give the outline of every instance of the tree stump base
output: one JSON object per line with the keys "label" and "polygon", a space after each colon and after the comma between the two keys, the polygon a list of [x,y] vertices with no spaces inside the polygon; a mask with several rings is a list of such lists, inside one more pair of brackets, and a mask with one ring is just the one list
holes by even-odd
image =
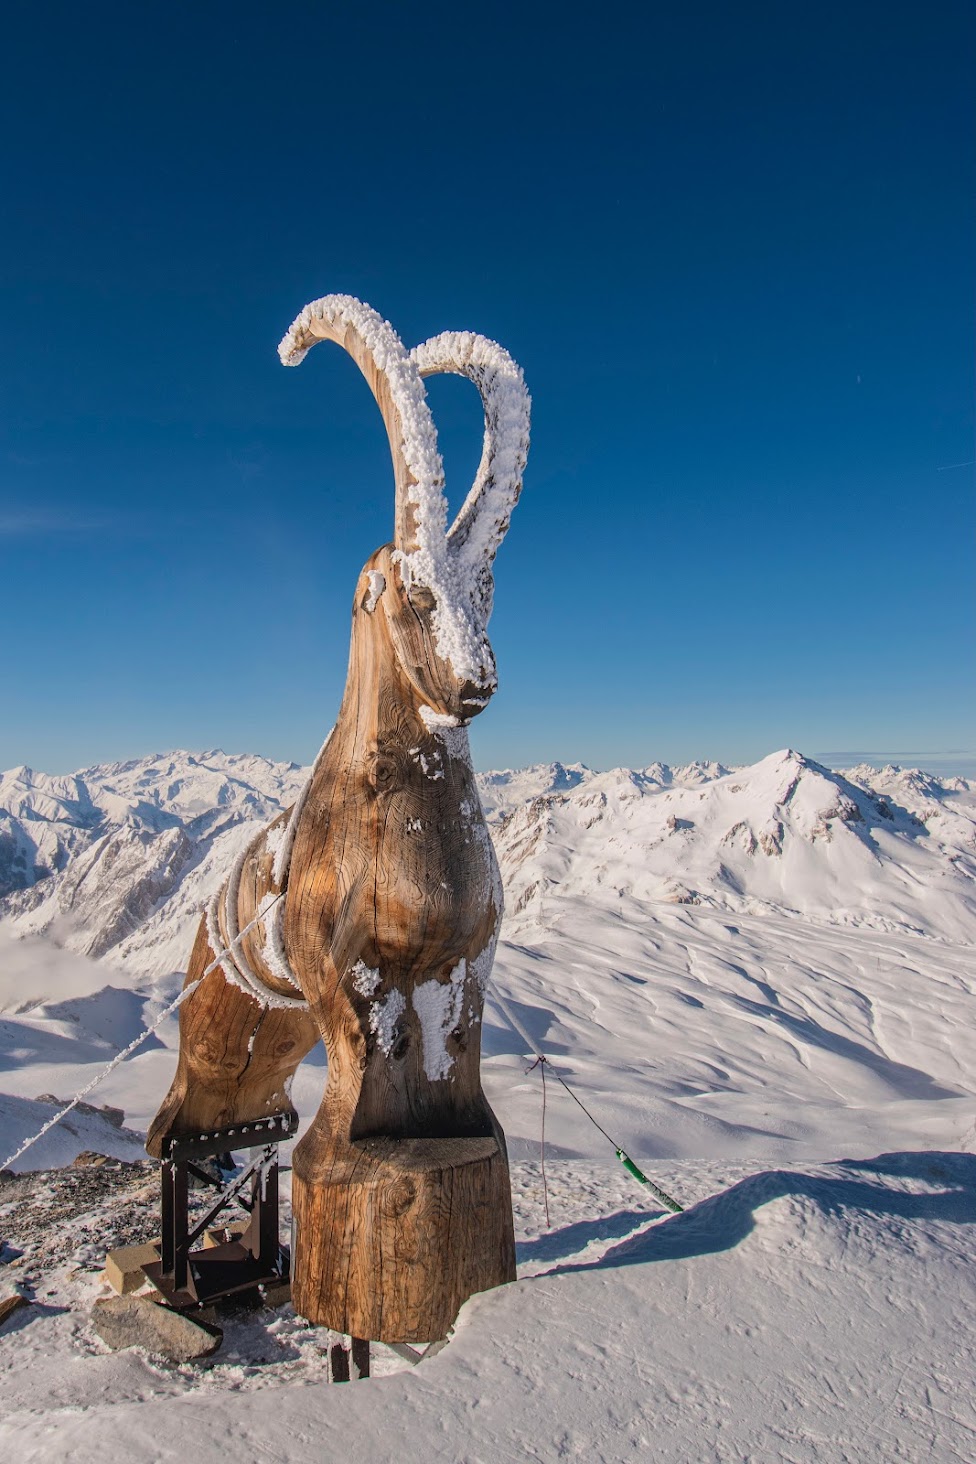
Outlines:
{"label": "tree stump base", "polygon": [[373,1139],[342,1143],[330,1140],[320,1147],[313,1130],[294,1152],[292,1190],[294,1225],[291,1290],[296,1311],[314,1323],[348,1335],[385,1342],[432,1342],[446,1336],[464,1302],[472,1295],[515,1279],[515,1248],[509,1172],[504,1146],[496,1137],[421,1139]]}

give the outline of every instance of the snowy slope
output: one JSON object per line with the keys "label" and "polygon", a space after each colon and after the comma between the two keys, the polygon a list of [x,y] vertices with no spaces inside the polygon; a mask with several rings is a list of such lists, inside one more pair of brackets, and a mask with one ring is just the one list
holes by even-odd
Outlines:
{"label": "snowy slope", "polygon": [[64,1264],[45,1273],[44,1294],[0,1333],[0,1453],[19,1464],[70,1458],[74,1464],[242,1459],[304,1464],[309,1458],[500,1463],[523,1459],[604,1461],[658,1459],[680,1464],[747,1460],[842,1464],[970,1460],[976,1427],[971,1368],[976,1342],[971,1276],[976,1254],[976,1160],[972,1155],[896,1152],[871,1161],[743,1173],[704,1164],[676,1173],[690,1206],[683,1215],[660,1218],[621,1174],[590,1166],[555,1166],[551,1231],[543,1229],[536,1172],[516,1165],[514,1180],[520,1280],[466,1304],[449,1347],[412,1371],[383,1346],[374,1346],[374,1379],[338,1388],[327,1383],[327,1334],[303,1324],[289,1309],[226,1320],[223,1349],[203,1366],[172,1366],[137,1351],[109,1354],[88,1327],[87,1310],[99,1292],[95,1235],[116,1232],[124,1206],[80,1214],[60,1237]]}
{"label": "snowy slope", "polygon": [[[971,948],[906,936],[809,925],[779,916],[729,916],[698,906],[649,908],[631,897],[591,898],[549,895],[538,920],[522,917],[499,946],[494,979],[527,1029],[625,1149],[640,1158],[747,1158],[763,1163],[874,1153],[885,1147],[971,1147],[976,1095],[970,1051],[976,992]],[[525,1076],[524,1042],[512,1034],[489,994],[483,1046],[485,1087],[505,1126],[514,1153],[536,1154],[541,1117],[539,1073]],[[603,1152],[601,1137],[557,1088],[547,1106],[547,1138],[557,1153],[596,1158]]]}
{"label": "snowy slope", "polygon": [[857,771],[861,781],[827,770],[790,750],[697,784],[671,776],[670,770],[617,771],[591,776],[577,786],[536,797],[511,813],[495,836],[513,915],[551,890],[587,898],[596,891],[629,895],[644,901],[702,905],[737,912],[797,915],[819,922],[901,931],[949,940],[972,940],[976,927],[976,795],[961,779],[946,785],[916,773]]}
{"label": "snowy slope", "polygon": [[126,763],[98,765],[65,779],[19,768],[0,777],[0,849],[26,851],[18,861],[0,861],[1,911],[10,915],[19,934],[54,932],[59,945],[88,955],[126,958],[129,938],[138,931],[137,947],[154,949],[152,957],[139,963],[139,970],[173,971],[185,960],[185,944],[198,915],[198,906],[217,888],[240,849],[257,831],[293,802],[306,774],[300,767],[249,755],[228,755],[218,751],[195,755],[179,751]]}
{"label": "snowy slope", "polygon": [[[972,1021],[974,795],[968,784],[895,769],[834,774],[789,751],[734,772],[715,764],[602,773],[556,764],[480,777],[502,865],[508,910],[493,977],[535,1039],[591,1097],[617,1138],[638,1157],[735,1157],[773,1163],[910,1145],[948,1147],[967,1142],[976,1111],[965,1037]],[[0,926],[0,1089],[22,1098],[74,1092],[175,995],[202,904],[223,880],[234,853],[296,791],[302,770],[257,759],[176,755],[85,773],[90,803],[118,821],[52,875],[6,901],[7,918]],[[536,1155],[539,1129],[539,1076],[525,1076],[524,1043],[491,1006],[484,1025],[484,1082],[518,1156]],[[177,1024],[172,1020],[98,1090],[99,1100],[122,1107],[135,1127],[147,1125],[172,1074]],[[606,1144],[570,1102],[555,1100],[549,1111],[549,1140],[566,1156],[598,1158]],[[323,1053],[315,1051],[300,1070],[294,1095],[304,1117],[317,1109],[325,1076]],[[167,890],[160,873],[169,838],[185,840],[191,851]],[[98,961],[73,952],[106,952]]]}
{"label": "snowy slope", "polygon": [[[30,1192],[50,1219],[39,1251],[17,1238],[27,1217],[0,1192],[0,1296],[20,1282],[36,1300],[0,1332],[0,1452],[19,1461],[219,1460],[235,1455],[290,1464],[320,1453],[423,1460],[596,1459],[863,1461],[969,1460],[975,1435],[971,1277],[976,1251],[976,1158],[976,1128],[976,1084],[972,1068],[975,798],[970,784],[897,769],[831,772],[789,751],[740,770],[713,764],[605,772],[553,764],[480,778],[505,878],[508,912],[492,981],[593,1114],[687,1210],[669,1219],[614,1160],[608,1142],[550,1077],[545,1122],[551,1229],[545,1226],[539,1154],[542,1078],[490,996],[483,1031],[485,1088],[510,1140],[521,1280],[466,1305],[450,1347],[414,1372],[378,1347],[374,1382],[336,1390],[326,1384],[327,1337],[286,1310],[228,1321],[224,1348],[204,1367],[171,1367],[137,1352],[107,1354],[87,1324],[107,1236],[153,1234],[157,1213],[140,1167],[125,1204],[77,1213],[62,1203],[58,1175],[38,1175]],[[234,851],[296,794],[303,770],[258,759],[178,755],[56,779],[19,772],[4,779],[7,831],[38,868],[61,865],[6,897],[0,931],[0,1130],[5,1152],[53,1111],[44,1094],[69,1098],[175,995],[201,903],[225,876]],[[144,1129],[175,1067],[176,1024],[172,1019],[92,1095]],[[15,1167],[68,1163],[83,1148],[135,1158],[139,1138],[116,1127],[118,1115],[83,1110]],[[319,1050],[300,1068],[294,1095],[303,1120],[317,1109],[326,1073]]]}
{"label": "snowy slope", "polygon": [[[79,1104],[32,1147],[29,1169],[56,1168],[72,1164],[80,1155],[93,1154],[134,1162],[144,1158],[144,1136],[113,1121],[113,1117],[90,1104]],[[12,1150],[39,1131],[56,1113],[60,1112],[71,1095],[47,1095],[43,1101],[30,1100],[0,1093],[0,1133],[4,1147]]]}

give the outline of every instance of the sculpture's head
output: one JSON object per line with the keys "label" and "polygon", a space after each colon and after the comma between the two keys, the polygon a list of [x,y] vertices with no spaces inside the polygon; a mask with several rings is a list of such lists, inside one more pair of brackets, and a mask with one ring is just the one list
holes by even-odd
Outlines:
{"label": "sculpture's head", "polygon": [[[352,297],[333,294],[308,305],[295,320],[278,349],[286,365],[297,365],[315,342],[325,339],[340,343],[359,365],[380,407],[391,447],[395,484],[394,542],[376,552],[364,567],[356,592],[356,614],[383,615],[399,664],[424,704],[439,717],[465,723],[485,707],[497,685],[494,657],[486,634],[493,598],[492,565],[519,494],[528,448],[529,398],[520,369],[500,345],[470,333],[445,333],[408,352],[392,328],[372,308]],[[485,416],[484,450],[473,486],[449,528],[442,460],[422,378],[445,371],[468,376],[480,390]]]}

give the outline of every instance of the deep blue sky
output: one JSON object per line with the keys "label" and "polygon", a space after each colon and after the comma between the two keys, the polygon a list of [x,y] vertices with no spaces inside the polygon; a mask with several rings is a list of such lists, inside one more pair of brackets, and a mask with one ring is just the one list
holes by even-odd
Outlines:
{"label": "deep blue sky", "polygon": [[[523,498],[499,557],[493,634],[502,688],[472,734],[479,767],[557,758],[601,766],[708,757],[750,760],[784,744],[840,763],[860,753],[973,767],[972,633],[976,7],[971,3],[679,4],[605,7],[292,4],[7,5],[0,56],[0,562],[5,605],[0,767],[24,761],[51,771],[183,745],[309,759],[335,715],[345,675],[350,597],[361,562],[391,534],[392,487],[382,423],[364,382],[342,351],[321,346],[297,372],[279,366],[275,344],[305,301],[335,290],[361,295],[391,320],[409,346],[444,328],[474,329],[502,341],[523,365],[534,400],[533,441]],[[480,454],[478,398],[465,381],[439,379],[430,392],[455,499],[465,492]]]}

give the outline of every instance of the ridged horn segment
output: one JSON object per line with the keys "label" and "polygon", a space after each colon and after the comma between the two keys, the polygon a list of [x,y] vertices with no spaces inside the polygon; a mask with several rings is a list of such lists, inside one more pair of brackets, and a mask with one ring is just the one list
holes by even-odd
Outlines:
{"label": "ridged horn segment", "polygon": [[504,348],[488,338],[468,332],[445,332],[414,348],[411,353],[423,377],[446,372],[465,376],[477,386],[483,405],[485,424],[483,452],[474,482],[448,533],[449,550],[474,565],[490,566],[509,525],[510,515],[519,498],[528,451],[531,401],[521,369]]}
{"label": "ridged horn segment", "polygon": [[407,555],[445,536],[447,508],[443,492],[443,468],[435,430],[418,365],[409,355],[392,326],[368,305],[352,296],[332,294],[307,304],[294,321],[277,348],[283,365],[298,366],[314,343],[328,339],[342,346],[359,366],[379,406],[388,435],[395,475],[395,511],[394,542]]}
{"label": "ridged horn segment", "polygon": [[[298,365],[315,342],[326,339],[340,343],[359,365],[380,407],[391,447],[396,487],[394,536],[399,569],[406,587],[424,585],[434,594],[431,622],[436,653],[450,664],[457,679],[491,692],[495,684],[494,660],[485,635],[493,598],[492,564],[520,492],[528,448],[530,401],[520,369],[501,345],[470,332],[446,332],[407,352],[392,326],[367,304],[346,295],[331,295],[309,303],[297,317],[278,348],[283,364]],[[482,399],[485,421],[483,453],[474,483],[448,533],[443,467],[422,377],[444,372],[461,374],[475,382]]]}

